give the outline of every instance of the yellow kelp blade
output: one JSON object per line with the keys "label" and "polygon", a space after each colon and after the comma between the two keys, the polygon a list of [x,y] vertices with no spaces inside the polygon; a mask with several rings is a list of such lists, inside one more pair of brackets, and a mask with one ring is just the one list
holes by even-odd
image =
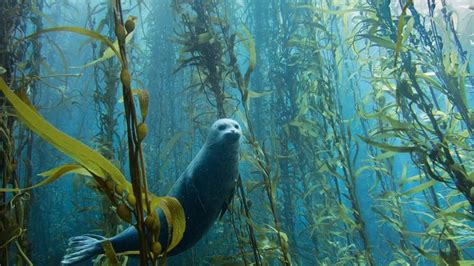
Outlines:
{"label": "yellow kelp blade", "polygon": [[61,176],[70,173],[74,173],[82,175],[91,177],[92,175],[83,167],[77,164],[67,164],[60,166],[44,172],[37,174],[44,177],[50,177],[58,175]]}
{"label": "yellow kelp blade", "polygon": [[86,169],[79,165],[75,164],[67,164],[50,170],[39,174],[41,176],[48,177],[33,186],[32,186],[25,188],[12,188],[10,189],[0,188],[0,192],[8,192],[24,190],[29,190],[45,185],[49,184],[53,182],[62,176],[66,174],[73,173],[81,174],[82,175],[91,176],[91,175]]}
{"label": "yellow kelp blade", "polygon": [[[103,52],[102,57],[99,58],[86,64],[87,65],[79,66],[82,67],[88,67],[100,62],[104,61],[111,58],[116,55],[120,56],[114,51],[118,51],[119,49],[119,45],[117,41],[116,40],[113,44],[113,46],[110,46]],[[126,45],[131,40],[133,36],[133,32],[129,34],[128,34],[125,40]]]}
{"label": "yellow kelp blade", "polygon": [[20,120],[26,124],[28,128],[63,153],[71,158],[90,172],[99,177],[105,179],[110,177],[119,184],[125,187],[129,185],[122,173],[107,159],[86,145],[62,132],[49,123],[34,110],[26,104],[10,90],[4,80],[0,77],[0,89],[14,108]]}
{"label": "yellow kelp blade", "polygon": [[160,197],[152,196],[151,201],[150,207],[153,209],[158,208],[162,209],[167,221],[168,227],[168,233],[171,233],[172,238],[170,244],[167,249],[167,251],[171,251],[175,247],[178,245],[182,238],[185,230],[186,223],[184,210],[181,205],[179,201],[175,198],[171,197]]}
{"label": "yellow kelp blade", "polygon": [[397,63],[397,59],[399,55],[401,50],[402,40],[409,36],[402,36],[403,30],[403,28],[405,24],[405,18],[406,12],[409,6],[409,5],[413,5],[413,0],[409,0],[405,5],[402,10],[402,12],[400,16],[399,17],[397,28],[397,37],[395,47],[395,52],[394,67],[396,67]]}
{"label": "yellow kelp blade", "polygon": [[[141,113],[142,119],[143,122],[146,118],[148,113],[149,93],[147,90],[141,89],[132,89],[131,92],[133,96],[138,96],[138,98],[140,105],[139,105]],[[124,100],[123,96],[121,96],[118,101],[122,103]]]}
{"label": "yellow kelp blade", "polygon": [[108,260],[109,265],[119,265],[119,263],[116,252],[115,252],[113,247],[110,241],[108,240],[102,242],[102,246],[104,250],[104,252]]}
{"label": "yellow kelp blade", "polygon": [[459,266],[463,266],[474,265],[474,260],[461,260],[457,261],[457,262]]}

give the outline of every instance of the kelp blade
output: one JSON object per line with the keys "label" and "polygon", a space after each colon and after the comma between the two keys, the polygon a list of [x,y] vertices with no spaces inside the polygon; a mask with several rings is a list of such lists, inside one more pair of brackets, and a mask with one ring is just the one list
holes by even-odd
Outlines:
{"label": "kelp blade", "polygon": [[[49,32],[64,32],[62,31],[76,33],[82,35],[87,36],[100,41],[107,45],[106,51],[109,51],[106,55],[104,51],[104,54],[102,58],[108,56],[107,58],[100,60],[102,61],[107,59],[111,57],[115,54],[118,58],[121,64],[123,63],[123,59],[120,53],[115,44],[105,37],[97,32],[86,29],[79,27],[64,26],[60,27],[54,27],[40,30],[26,37],[25,39],[31,39],[36,37],[41,34]],[[98,62],[92,62],[87,65],[92,65]]]}
{"label": "kelp blade", "polygon": [[186,222],[184,210],[179,202],[176,198],[170,197],[159,197],[153,196],[151,199],[151,208],[153,209],[158,208],[162,209],[165,216],[167,220],[168,228],[171,229],[171,241],[168,247],[167,251],[171,251],[175,247],[178,245],[182,238],[185,230],[186,225],[185,220]]}
{"label": "kelp blade", "polygon": [[45,185],[49,184],[53,182],[62,176],[66,174],[72,173],[76,173],[87,176],[91,176],[90,172],[81,166],[76,164],[67,164],[61,166],[39,174],[40,176],[44,176],[48,178],[46,178],[36,184],[26,188],[16,188],[8,189],[0,188],[0,192],[8,192],[25,190],[29,190]]}
{"label": "kelp blade", "polygon": [[2,91],[17,113],[19,119],[27,125],[32,131],[52,145],[57,149],[74,160],[95,175],[104,179],[111,178],[118,183],[126,187],[128,183],[120,171],[109,161],[104,157],[92,149],[81,142],[69,136],[56,128],[48,122],[35,111],[25,103],[11,91],[3,79],[0,78],[0,91]]}

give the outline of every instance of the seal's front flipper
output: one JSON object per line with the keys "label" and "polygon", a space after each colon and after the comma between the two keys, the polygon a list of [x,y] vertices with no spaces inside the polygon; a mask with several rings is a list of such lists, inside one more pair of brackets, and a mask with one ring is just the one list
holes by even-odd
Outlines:
{"label": "seal's front flipper", "polygon": [[71,265],[82,261],[90,258],[101,253],[102,253],[102,241],[106,240],[106,238],[102,236],[90,234],[85,234],[87,235],[73,237],[69,239],[68,246],[66,253],[61,262],[63,266],[64,265]]}
{"label": "seal's front flipper", "polygon": [[235,186],[234,188],[230,194],[230,196],[226,199],[225,200],[223,205],[219,213],[219,220],[221,220],[223,216],[228,209],[230,204],[232,203],[234,194],[235,194]]}

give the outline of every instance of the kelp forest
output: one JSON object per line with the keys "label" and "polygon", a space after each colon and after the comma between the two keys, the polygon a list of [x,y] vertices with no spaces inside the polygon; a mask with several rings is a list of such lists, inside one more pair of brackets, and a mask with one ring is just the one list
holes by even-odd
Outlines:
{"label": "kelp forest", "polygon": [[[101,252],[78,265],[474,265],[474,66],[474,3],[469,0],[234,0],[1,0],[0,11],[0,265],[61,265],[71,237],[85,235],[101,241]],[[206,234],[189,250],[173,256],[189,224],[204,225],[203,218],[189,220],[181,202],[167,193],[204,144],[210,127],[218,118],[231,118],[241,125],[239,173],[233,193],[219,216]],[[136,249],[119,253],[109,239],[130,227],[136,231]],[[159,240],[164,228],[168,243]]]}

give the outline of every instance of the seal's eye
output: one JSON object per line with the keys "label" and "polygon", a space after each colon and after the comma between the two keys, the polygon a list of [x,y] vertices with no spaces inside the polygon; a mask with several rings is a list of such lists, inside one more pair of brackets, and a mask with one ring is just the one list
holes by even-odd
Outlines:
{"label": "seal's eye", "polygon": [[239,125],[235,125],[233,126],[237,129],[239,129]]}
{"label": "seal's eye", "polygon": [[223,130],[226,128],[226,125],[221,125],[217,127],[219,128],[218,129],[222,131]]}

